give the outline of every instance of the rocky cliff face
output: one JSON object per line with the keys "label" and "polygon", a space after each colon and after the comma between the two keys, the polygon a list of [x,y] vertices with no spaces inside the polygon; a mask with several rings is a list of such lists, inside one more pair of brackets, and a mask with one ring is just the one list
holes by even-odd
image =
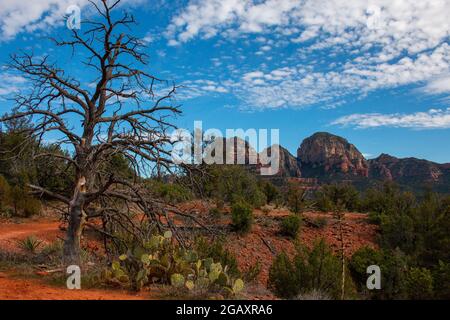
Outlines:
{"label": "rocky cliff face", "polygon": [[369,166],[367,161],[355,146],[343,138],[329,133],[321,132],[313,135],[303,141],[297,153],[301,171],[309,171],[312,175],[314,171],[316,175],[326,175],[341,174],[351,176],[355,176],[368,177],[369,171]]}
{"label": "rocky cliff face", "polygon": [[[281,177],[288,177],[301,178],[301,172],[298,163],[297,159],[286,149],[281,146],[277,146],[279,147],[279,172],[274,176]],[[266,149],[260,154],[266,154],[270,157],[272,153],[272,147]]]}
{"label": "rocky cliff face", "polygon": [[[318,183],[323,183],[344,181],[354,181],[362,185],[370,185],[374,181],[380,181],[387,180],[395,182],[411,189],[422,190],[423,186],[428,185],[441,192],[450,193],[450,164],[438,164],[430,161],[413,158],[400,159],[383,153],[376,159],[366,160],[356,147],[343,138],[329,133],[319,132],[305,139],[298,150],[296,158],[287,150],[279,145],[280,157],[279,172],[273,176],[265,176],[267,178],[279,181],[281,185],[287,179],[305,180],[312,179]],[[256,174],[260,174],[261,162],[261,153],[259,154],[245,141],[234,137],[234,152],[231,156],[233,163],[242,163],[237,160],[237,153],[244,154],[244,162],[247,168]],[[228,154],[232,150],[227,150],[224,138],[223,154]],[[249,164],[249,158],[257,159],[257,164]],[[272,146],[265,151],[270,158]]]}
{"label": "rocky cliff face", "polygon": [[447,169],[445,165],[441,165],[430,161],[413,158],[400,159],[386,154],[382,154],[378,158],[370,160],[370,177],[372,178],[395,181],[401,183],[418,183],[422,182],[427,183],[438,183],[445,177]]}

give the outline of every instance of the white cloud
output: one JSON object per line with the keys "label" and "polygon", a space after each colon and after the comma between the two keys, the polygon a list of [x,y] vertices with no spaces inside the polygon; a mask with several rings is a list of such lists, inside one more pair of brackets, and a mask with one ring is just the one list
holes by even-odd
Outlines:
{"label": "white cloud", "polygon": [[219,83],[215,81],[203,79],[199,79],[197,80],[188,80],[181,83],[181,87],[178,89],[176,97],[181,100],[187,100],[196,98],[201,96],[210,95],[222,94],[230,92],[226,85]]}
{"label": "white cloud", "polygon": [[437,78],[432,80],[423,88],[425,92],[432,94],[441,94],[450,93],[450,75],[446,75],[448,76],[437,77]]}
{"label": "white cloud", "polygon": [[[246,74],[235,82],[241,81],[234,91],[246,104],[253,108],[300,107],[316,104],[332,107],[340,104],[350,95],[363,96],[375,90],[413,84],[423,86],[425,93],[449,93],[450,65],[450,48],[449,44],[450,28],[450,0],[361,0],[355,1],[337,0],[192,0],[172,21],[165,34],[171,41],[181,44],[197,37],[206,38],[217,36],[226,39],[257,33],[256,42],[265,44],[262,48],[269,48],[268,41],[275,37],[276,42],[269,45],[271,49],[286,41],[299,49],[282,64],[291,71],[288,75],[276,76],[269,67],[255,68],[264,71],[256,71]],[[325,58],[329,68],[325,68],[311,57],[325,49],[329,50]],[[262,49],[254,54],[262,55]]]}
{"label": "white cloud", "polygon": [[[0,40],[9,40],[13,38],[18,34],[22,32],[34,32],[60,26],[64,23],[63,19],[66,13],[67,8],[72,5],[76,5],[83,9],[89,4],[89,0],[38,0],[28,1],[6,0],[0,0]],[[144,0],[123,0],[121,5],[138,4]],[[85,12],[82,11],[82,19]]]}
{"label": "white cloud", "polygon": [[7,73],[1,73],[0,76],[0,100],[1,100],[10,95],[18,91],[25,84],[27,80],[23,77]]}
{"label": "white cloud", "polygon": [[361,129],[379,127],[413,128],[414,129],[439,129],[450,128],[450,108],[445,109],[431,109],[425,112],[418,112],[410,114],[381,114],[377,113],[363,114],[354,114],[342,117],[332,122],[333,125],[352,126]]}

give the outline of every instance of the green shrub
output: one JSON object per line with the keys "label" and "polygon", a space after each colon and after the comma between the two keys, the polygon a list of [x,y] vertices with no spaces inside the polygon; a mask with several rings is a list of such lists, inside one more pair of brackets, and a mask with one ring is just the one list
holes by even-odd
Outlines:
{"label": "green shrub", "polygon": [[[394,250],[383,250],[379,251],[369,247],[362,247],[353,254],[349,263],[349,269],[357,285],[358,290],[363,293],[377,299],[403,299],[407,297],[405,285],[405,273],[407,272],[409,263],[408,258],[405,254],[398,249]],[[366,285],[368,275],[366,272],[368,265],[379,265],[381,272],[381,290],[374,290],[368,291]]]}
{"label": "green shrub", "polygon": [[210,241],[203,237],[198,237],[195,241],[194,247],[200,259],[212,258],[215,261],[220,262],[223,266],[227,266],[229,274],[235,277],[240,277],[241,273],[239,269],[236,257],[232,253],[232,252],[226,249],[223,244],[224,240],[220,240]]}
{"label": "green shrub", "polygon": [[288,185],[288,189],[286,193],[286,203],[290,210],[294,212],[294,213],[298,213],[302,210],[303,210],[306,204],[305,197],[306,193],[305,189],[300,186],[300,185],[296,183],[290,182]]}
{"label": "green shrub", "polygon": [[273,202],[279,198],[280,194],[280,192],[278,188],[269,181],[261,181],[260,184],[259,184],[262,191],[265,195],[267,203],[269,204]]}
{"label": "green shrub", "polygon": [[433,273],[433,277],[434,289],[436,298],[441,299],[450,300],[450,263],[444,263],[443,261],[439,261],[438,265],[434,268]]}
{"label": "green shrub", "polygon": [[18,240],[18,244],[21,249],[29,253],[36,253],[37,250],[42,244],[44,242],[38,239],[34,236],[29,236],[24,239],[20,240]]}
{"label": "green shrub", "polygon": [[266,203],[266,197],[257,182],[255,175],[249,172],[243,166],[237,165],[211,165],[207,167],[208,178],[203,182],[203,193],[207,196],[217,201],[221,201],[229,203],[233,203],[241,199],[254,207],[258,208]]}
{"label": "green shrub", "polygon": [[166,183],[155,180],[147,182],[148,188],[158,197],[171,204],[175,204],[191,200],[193,197],[192,192],[186,187],[180,184],[176,183]]}
{"label": "green shrub", "polygon": [[296,238],[298,233],[301,226],[302,221],[300,217],[296,215],[292,214],[283,219],[281,223],[281,233],[286,236],[290,237],[294,239]]}
{"label": "green shrub", "polygon": [[315,194],[315,198],[316,204],[319,210],[326,212],[338,210],[343,211],[343,210],[354,211],[359,210],[360,206],[360,202],[359,193],[353,185],[345,183],[341,184],[335,184],[325,185],[320,188]]}
{"label": "green shrub", "polygon": [[276,256],[270,268],[269,273],[268,286],[278,297],[287,299],[295,296],[299,293],[301,289],[300,285],[301,285],[298,273],[296,267],[289,258],[284,251]]}
{"label": "green shrub", "polygon": [[376,265],[381,266],[383,262],[383,253],[370,247],[366,246],[361,248],[354,252],[349,262],[349,269],[356,283],[359,290],[365,292],[367,287],[366,282],[368,276],[367,271],[367,267],[372,265]]}
{"label": "green shrub", "polygon": [[405,284],[406,282],[406,291],[409,299],[420,300],[428,299],[432,298],[433,292],[433,280],[432,276],[431,271],[425,268],[418,268],[414,267],[409,270],[407,274]]}
{"label": "green shrub", "polygon": [[10,204],[13,208],[15,217],[21,215],[25,217],[29,217],[34,215],[38,215],[41,211],[41,202],[37,199],[29,195],[28,190],[21,187],[17,185],[12,187],[10,191]]}
{"label": "green shrub", "polygon": [[279,254],[274,260],[269,272],[269,277],[268,286],[278,297],[285,298],[292,298],[301,293],[305,293],[317,290],[334,298],[338,298],[341,286],[341,267],[339,259],[333,255],[331,250],[323,239],[315,242],[313,248],[309,249],[303,246],[300,246],[296,255],[292,261],[288,257],[285,253]]}
{"label": "green shrub", "polygon": [[0,210],[10,202],[9,196],[10,198],[10,186],[7,180],[1,175],[0,176]]}
{"label": "green shrub", "polygon": [[250,205],[245,202],[241,200],[233,204],[232,209],[232,220],[233,226],[236,231],[242,232],[246,232],[250,231],[253,221],[253,211]]}

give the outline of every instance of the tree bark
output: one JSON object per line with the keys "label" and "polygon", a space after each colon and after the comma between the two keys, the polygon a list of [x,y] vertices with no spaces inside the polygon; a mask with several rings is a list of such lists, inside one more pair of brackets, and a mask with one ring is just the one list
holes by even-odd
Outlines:
{"label": "tree bark", "polygon": [[86,179],[82,175],[78,180],[78,182],[75,188],[74,194],[69,207],[69,220],[63,252],[65,265],[81,265],[81,260],[80,256],[81,250],[81,238],[84,225],[86,221],[86,214],[84,210],[86,187]]}

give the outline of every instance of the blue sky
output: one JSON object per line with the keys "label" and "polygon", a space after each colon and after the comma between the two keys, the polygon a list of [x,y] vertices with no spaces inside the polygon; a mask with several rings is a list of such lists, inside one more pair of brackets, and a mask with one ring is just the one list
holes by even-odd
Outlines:
{"label": "blue sky", "polygon": [[[374,157],[383,152],[400,157],[412,156],[442,162],[450,162],[450,18],[450,2],[445,0],[366,0],[351,1],[337,0],[210,0],[168,1],[123,0],[120,9],[132,12],[140,24],[132,31],[147,43],[150,57],[149,71],[157,76],[183,85],[176,98],[183,105],[184,115],[175,120],[180,127],[192,129],[194,120],[203,120],[203,128],[280,128],[280,143],[294,153],[303,139],[316,131],[326,131],[343,136],[353,143],[368,157]],[[45,36],[68,35],[62,16],[69,5],[80,5],[82,18],[91,15],[86,0],[43,0],[24,3],[10,0],[0,0],[0,64],[5,64],[10,54],[22,49],[39,55],[48,54],[62,67],[73,73],[88,87],[92,76],[65,52],[52,48]],[[23,78],[1,67],[0,72],[0,111],[8,111],[11,107],[6,97],[27,85]]]}

